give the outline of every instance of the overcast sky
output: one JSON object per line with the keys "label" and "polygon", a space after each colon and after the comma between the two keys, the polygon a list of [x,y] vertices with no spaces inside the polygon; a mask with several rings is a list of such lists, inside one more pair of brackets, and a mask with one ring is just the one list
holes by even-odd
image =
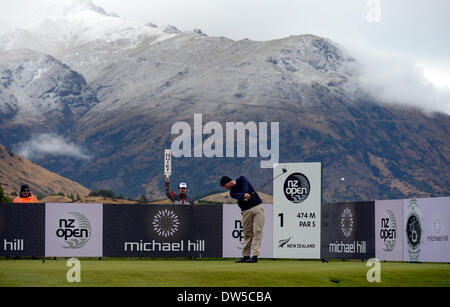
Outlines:
{"label": "overcast sky", "polygon": [[[267,40],[308,33],[326,37],[344,45],[408,56],[425,70],[426,76],[439,85],[450,85],[450,0],[293,0],[126,0],[95,0],[97,4],[109,11],[114,11],[122,16],[162,24],[172,24],[183,30],[199,28],[210,36],[223,36],[234,39]],[[380,10],[375,22],[369,22],[368,15],[379,6]]]}
{"label": "overcast sky", "polygon": [[[234,0],[92,0],[95,4],[101,6],[108,12],[114,12],[125,18],[155,23],[159,25],[173,24],[183,31],[198,28],[210,36],[223,36],[237,40],[247,38],[254,40],[268,40],[309,33],[329,38],[340,44],[372,51],[400,55],[411,60],[424,70],[426,76],[438,86],[450,85],[450,0]],[[9,22],[18,21],[25,11],[55,0],[0,0],[0,18]],[[4,21],[0,26],[7,27]]]}

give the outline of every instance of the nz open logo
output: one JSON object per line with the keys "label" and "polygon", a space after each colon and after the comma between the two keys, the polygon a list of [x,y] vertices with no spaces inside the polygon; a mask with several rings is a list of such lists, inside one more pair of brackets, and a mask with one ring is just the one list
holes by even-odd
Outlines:
{"label": "nz open logo", "polygon": [[341,218],[341,229],[344,236],[344,237],[348,238],[352,235],[354,226],[353,215],[352,210],[349,208],[345,208],[342,213]]}
{"label": "nz open logo", "polygon": [[286,198],[293,203],[299,204],[305,201],[309,197],[311,188],[310,183],[307,177],[300,173],[294,173],[289,176],[285,181],[283,191]]}
{"label": "nz open logo", "polygon": [[381,224],[380,237],[384,242],[385,247],[382,249],[387,252],[392,252],[394,249],[396,245],[397,241],[397,235],[398,229],[397,222],[395,216],[395,214],[390,210],[386,210],[386,214],[387,216],[381,219]]}
{"label": "nz open logo", "polygon": [[164,209],[160,211],[154,216],[153,221],[153,228],[156,233],[160,236],[167,238],[172,236],[178,231],[180,226],[180,222],[178,216],[171,210]]}
{"label": "nz open logo", "polygon": [[73,218],[59,220],[59,227],[56,232],[57,237],[64,239],[64,244],[60,246],[67,249],[79,249],[84,247],[90,240],[92,236],[92,228],[91,224],[89,220],[84,214],[77,212],[69,212],[68,214],[72,216]]}

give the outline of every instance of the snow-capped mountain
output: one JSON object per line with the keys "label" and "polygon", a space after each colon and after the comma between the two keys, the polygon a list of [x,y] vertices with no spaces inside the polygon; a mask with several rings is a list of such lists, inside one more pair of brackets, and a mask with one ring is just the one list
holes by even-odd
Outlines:
{"label": "snow-capped mountain", "polygon": [[178,34],[173,31],[165,31],[166,28],[155,27],[122,18],[115,14],[108,14],[102,8],[95,5],[89,0],[59,0],[54,5],[42,9],[39,13],[40,17],[17,29],[13,32],[0,39],[0,50],[30,49],[57,57],[63,56],[86,44],[93,42],[106,43],[127,43],[130,49],[144,39],[151,39],[154,43],[166,39]]}
{"label": "snow-capped mountain", "polygon": [[45,14],[47,19],[58,19],[62,16],[71,16],[82,13],[90,12],[94,12],[104,16],[119,17],[116,13],[107,13],[103,8],[96,5],[90,0],[59,0],[51,5],[47,5],[47,7],[43,8],[41,12]]}
{"label": "snow-capped mountain", "polygon": [[[205,121],[230,122],[280,122],[280,162],[322,161],[324,169],[324,201],[334,201],[396,197],[442,195],[448,193],[450,149],[448,143],[450,117],[441,113],[430,117],[415,109],[391,107],[376,101],[359,88],[356,81],[361,64],[336,43],[313,35],[301,35],[265,42],[246,40],[236,41],[221,37],[209,37],[199,30],[181,31],[172,26],[159,27],[151,23],[144,24],[108,14],[90,1],[73,0],[54,8],[54,13],[0,40],[0,142],[9,147],[25,142],[31,137],[29,132],[58,134],[85,145],[94,158],[87,161],[55,156],[35,161],[47,168],[91,188],[107,188],[131,197],[144,193],[151,198],[163,197],[161,169],[163,149],[171,147],[171,126],[178,121],[192,122],[194,113],[202,114]],[[258,168],[260,159],[179,159],[174,161],[174,181],[181,180],[189,182],[193,196],[218,189],[217,178],[226,173],[231,176],[247,175],[257,186],[271,176],[271,171]]]}
{"label": "snow-capped mountain", "polygon": [[67,66],[51,56],[28,50],[17,50],[0,53],[0,100],[0,113],[12,119],[17,123],[26,123],[30,121],[44,121],[52,117],[63,117],[69,114],[77,117],[89,109],[93,101],[86,82],[82,75],[74,71]]}

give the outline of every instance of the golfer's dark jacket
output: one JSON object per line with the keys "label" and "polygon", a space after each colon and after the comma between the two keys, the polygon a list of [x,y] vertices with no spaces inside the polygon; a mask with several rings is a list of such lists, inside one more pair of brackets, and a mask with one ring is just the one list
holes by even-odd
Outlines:
{"label": "golfer's dark jacket", "polygon": [[[236,186],[230,189],[230,196],[238,200],[238,204],[242,211],[245,211],[254,207],[262,203],[262,201],[259,196],[258,193],[252,194],[255,191],[253,187],[245,177],[241,175],[236,181]],[[244,200],[244,194],[249,194],[253,196],[247,201]]]}

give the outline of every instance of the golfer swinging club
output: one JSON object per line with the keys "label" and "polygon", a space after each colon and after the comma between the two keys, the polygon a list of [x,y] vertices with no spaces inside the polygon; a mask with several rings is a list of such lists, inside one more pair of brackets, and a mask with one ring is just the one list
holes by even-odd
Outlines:
{"label": "golfer swinging club", "polygon": [[[236,260],[235,263],[257,263],[261,247],[262,235],[265,222],[264,210],[261,199],[253,187],[243,175],[237,179],[233,180],[225,175],[220,181],[221,186],[230,191],[230,196],[238,200],[238,204],[241,210],[244,238],[243,258]],[[250,257],[252,244],[254,248],[253,253],[253,257]]]}

